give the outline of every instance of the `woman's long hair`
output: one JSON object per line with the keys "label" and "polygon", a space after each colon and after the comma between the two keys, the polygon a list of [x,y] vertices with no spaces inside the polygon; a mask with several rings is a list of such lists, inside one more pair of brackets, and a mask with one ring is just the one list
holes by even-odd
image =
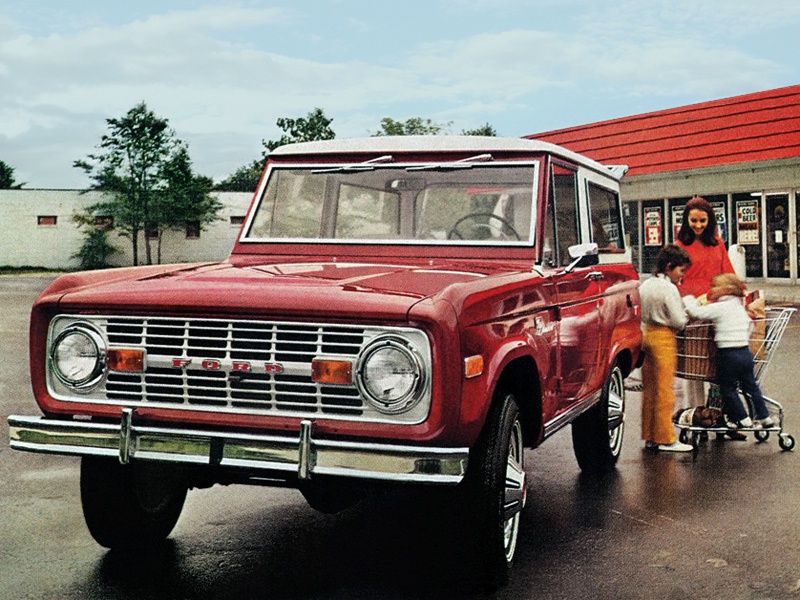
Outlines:
{"label": "woman's long hair", "polygon": [[697,237],[689,225],[689,213],[693,210],[703,210],[708,216],[708,223],[705,229],[699,237],[702,244],[708,246],[715,246],[719,243],[719,238],[717,234],[717,222],[715,217],[713,208],[707,200],[699,196],[695,196],[686,203],[683,213],[682,223],[676,238],[683,244],[687,246],[693,243]]}

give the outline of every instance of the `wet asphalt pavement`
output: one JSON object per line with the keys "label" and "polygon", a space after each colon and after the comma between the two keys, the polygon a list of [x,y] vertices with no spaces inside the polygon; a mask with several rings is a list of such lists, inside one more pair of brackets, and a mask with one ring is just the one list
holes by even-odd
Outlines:
{"label": "wet asphalt pavement", "polygon": [[[629,391],[625,444],[617,472],[601,480],[582,478],[572,452],[569,431],[561,431],[540,448],[526,453],[529,490],[515,569],[509,585],[489,595],[463,586],[458,549],[451,546],[428,515],[427,497],[409,490],[382,495],[335,516],[313,512],[295,490],[234,486],[191,491],[181,519],[167,543],[147,554],[130,555],[107,552],[94,543],[83,524],[78,491],[78,459],[9,451],[6,418],[9,414],[38,414],[29,386],[27,358],[27,322],[30,305],[49,279],[41,277],[0,277],[0,346],[4,351],[0,382],[0,599],[131,599],[270,598],[407,599],[411,598],[594,599],[800,599],[800,450],[781,452],[774,435],[765,443],[707,441],[695,459],[689,454],[656,454],[643,451],[639,436],[639,393]],[[800,437],[800,318],[795,314],[762,384],[767,394],[785,405],[784,431]]]}

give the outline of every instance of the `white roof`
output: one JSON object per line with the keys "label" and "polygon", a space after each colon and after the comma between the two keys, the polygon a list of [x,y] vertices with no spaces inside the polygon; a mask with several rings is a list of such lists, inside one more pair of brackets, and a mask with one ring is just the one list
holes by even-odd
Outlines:
{"label": "white roof", "polygon": [[270,152],[269,156],[290,156],[316,154],[390,153],[397,152],[452,152],[463,151],[479,153],[486,153],[506,151],[519,151],[535,153],[547,153],[559,156],[589,168],[620,178],[626,169],[604,165],[589,158],[557,145],[533,139],[506,137],[480,136],[412,135],[408,136],[378,136],[362,138],[349,138],[296,143],[281,146]]}

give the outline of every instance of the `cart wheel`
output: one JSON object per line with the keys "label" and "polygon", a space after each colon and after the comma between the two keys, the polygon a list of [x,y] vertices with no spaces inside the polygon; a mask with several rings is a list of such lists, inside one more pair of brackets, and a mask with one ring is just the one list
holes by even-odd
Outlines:
{"label": "cart wheel", "polygon": [[681,443],[688,444],[689,440],[688,431],[684,429],[681,429],[679,435],[679,440]]}
{"label": "cart wheel", "polygon": [[779,445],[781,449],[785,451],[790,451],[794,449],[795,443],[795,438],[790,435],[784,434],[779,436]]}
{"label": "cart wheel", "polygon": [[760,442],[765,442],[769,439],[770,435],[769,431],[757,430],[755,432],[754,430],[754,435],[757,441]]}

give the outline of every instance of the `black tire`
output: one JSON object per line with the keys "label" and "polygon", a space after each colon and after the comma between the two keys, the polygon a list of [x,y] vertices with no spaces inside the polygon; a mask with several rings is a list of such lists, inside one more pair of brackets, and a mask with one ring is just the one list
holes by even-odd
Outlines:
{"label": "black tire", "polygon": [[621,452],[624,434],[625,391],[623,374],[616,361],[612,366],[603,387],[600,400],[590,409],[578,417],[572,424],[573,449],[578,463],[583,472],[600,474],[612,471],[615,467]]}
{"label": "black tire", "polygon": [[500,392],[494,401],[479,441],[471,451],[469,471],[463,483],[463,506],[467,508],[462,531],[469,532],[470,539],[466,540],[470,554],[469,573],[481,586],[496,587],[506,582],[512,566],[518,539],[521,512],[525,506],[526,494],[526,477],[524,469],[524,452],[523,435],[519,409],[512,394]]}
{"label": "black tire", "polygon": [[84,518],[91,535],[100,545],[110,549],[140,548],[156,544],[164,540],[171,532],[178,520],[188,491],[188,486],[178,470],[154,464],[142,463],[123,465],[116,459],[97,457],[83,457],[81,465],[80,489]]}
{"label": "black tire", "polygon": [[316,478],[309,482],[302,482],[298,487],[310,507],[325,514],[334,514],[350,508],[358,503],[364,497],[365,493],[358,485],[350,481],[341,481]]}

